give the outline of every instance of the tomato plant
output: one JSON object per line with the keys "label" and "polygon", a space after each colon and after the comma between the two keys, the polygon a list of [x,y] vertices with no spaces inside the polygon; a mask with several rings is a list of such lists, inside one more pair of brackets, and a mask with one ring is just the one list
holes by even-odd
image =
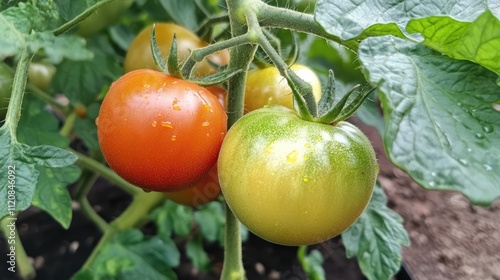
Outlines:
{"label": "tomato plant", "polygon": [[285,245],[302,245],[318,243],[338,235],[355,222],[367,205],[372,193],[378,171],[378,167],[373,149],[370,142],[359,129],[348,123],[342,121],[334,125],[321,124],[302,120],[292,111],[280,106],[271,106],[248,113],[231,127],[222,145],[218,164],[220,180],[224,196],[230,208],[248,229],[266,240]]}
{"label": "tomato plant", "polygon": [[[497,1],[459,1],[466,10],[443,0],[424,6],[421,1],[407,0],[400,6],[385,0],[368,0],[356,3],[327,0],[246,0],[184,1],[87,0],[83,1],[2,1],[0,5],[0,110],[0,153],[0,196],[9,201],[0,203],[0,223],[11,253],[8,267],[0,265],[0,275],[16,271],[12,278],[29,279],[44,277],[47,266],[32,267],[34,250],[24,250],[22,239],[33,237],[24,230],[17,234],[16,220],[24,227],[31,212],[16,216],[33,205],[45,212],[70,233],[84,219],[100,238],[84,265],[57,271],[58,278],[73,279],[120,279],[139,275],[146,279],[185,279],[180,264],[189,258],[195,271],[203,271],[210,278],[241,280],[247,278],[243,265],[241,222],[258,235],[270,241],[290,245],[318,243],[340,233],[348,257],[355,256],[364,275],[371,280],[389,280],[402,266],[401,247],[410,244],[400,216],[389,208],[382,186],[391,175],[376,183],[377,164],[369,141],[347,119],[354,114],[363,123],[376,127],[384,144],[377,150],[425,189],[458,191],[474,204],[487,206],[500,196],[500,121],[498,113],[500,61],[500,19]],[[92,197],[101,186],[99,176],[121,189],[127,209],[120,213],[99,210]],[[310,279],[329,279],[320,263],[327,260],[331,250],[312,251],[302,246],[298,251],[298,262]],[[46,83],[39,85],[35,73],[37,61],[50,62],[56,70],[50,85],[51,95]],[[223,254],[208,255],[203,247],[210,243],[224,252],[224,260],[214,259]],[[217,200],[216,178],[220,179],[224,199]],[[211,199],[216,200],[199,207],[185,207],[171,201],[197,206]],[[72,241],[68,253],[80,255]],[[251,70],[251,66],[264,64],[271,67]],[[292,277],[288,271],[281,271],[283,279]],[[156,23],[155,36],[151,36],[152,23]],[[302,63],[290,66],[290,60]]]}
{"label": "tomato plant", "polygon": [[[281,75],[276,67],[271,66],[260,69],[259,68],[249,71],[245,91],[245,110],[248,112],[264,107],[265,105],[276,104],[284,106],[293,109],[293,104],[292,91],[285,80]],[[302,79],[311,84],[314,97],[317,102],[321,97],[321,84],[317,75],[307,66],[299,64],[294,64],[289,68],[293,71]]]}
{"label": "tomato plant", "polygon": [[[168,56],[175,33],[176,37],[178,50],[178,59],[184,61],[189,55],[191,50],[203,47],[209,45],[198,37],[198,36],[187,29],[177,24],[171,23],[156,23],[155,27],[157,43],[164,52],[165,58]],[[151,51],[150,37],[152,25],[146,27],[135,37],[130,45],[125,58],[124,69],[127,72],[137,69],[157,69]],[[199,76],[205,76],[215,72],[215,70],[208,61],[204,60],[195,67],[195,74]],[[226,65],[229,61],[229,53],[226,51],[222,51],[207,57],[210,61],[218,65]]]}
{"label": "tomato plant", "polygon": [[216,97],[204,88],[186,81],[180,80],[153,70],[141,69],[128,73],[113,83],[102,104],[97,122],[99,141],[102,151],[109,165],[121,176],[128,181],[147,190],[160,191],[172,191],[181,190],[200,178],[215,164],[221,143],[226,131],[226,116]]}

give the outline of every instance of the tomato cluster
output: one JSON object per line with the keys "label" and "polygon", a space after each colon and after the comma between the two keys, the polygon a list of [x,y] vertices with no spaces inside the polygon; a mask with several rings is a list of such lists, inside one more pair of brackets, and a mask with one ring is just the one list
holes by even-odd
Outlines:
{"label": "tomato cluster", "polygon": [[[152,26],[147,26],[133,41],[126,56],[125,67],[126,74],[113,83],[103,102],[97,122],[99,141],[103,153],[109,165],[126,180],[146,190],[161,191],[171,200],[189,206],[199,206],[216,198],[222,192],[229,207],[247,228],[264,239],[284,245],[298,245],[318,243],[339,234],[355,222],[365,208],[372,194],[378,169],[375,154],[369,140],[355,126],[343,121],[327,124],[303,120],[293,110],[292,92],[275,67],[251,70],[248,74],[245,95],[245,112],[249,112],[234,124],[226,135],[226,91],[220,87],[205,88],[151,69],[156,69],[152,56],[149,38]],[[174,34],[176,34],[180,61],[186,59],[190,51],[208,45],[188,30],[172,23],[156,23],[156,38],[161,49],[169,51]],[[307,66],[294,65],[290,68],[300,77],[311,84],[316,102],[321,98],[321,86],[318,77]],[[205,60],[195,67],[195,75],[202,76],[213,73],[215,69]],[[208,58],[218,64],[228,64],[228,52],[221,52]]]}

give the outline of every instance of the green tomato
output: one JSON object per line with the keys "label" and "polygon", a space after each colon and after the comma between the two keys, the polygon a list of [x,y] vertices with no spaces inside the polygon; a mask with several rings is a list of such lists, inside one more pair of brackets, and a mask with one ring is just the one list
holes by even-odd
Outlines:
{"label": "green tomato", "polygon": [[28,81],[35,86],[40,89],[47,92],[49,88],[56,71],[55,66],[51,64],[42,62],[32,62],[29,68]]}
{"label": "green tomato", "polygon": [[133,4],[134,0],[117,0],[105,5],[100,8],[90,16],[80,23],[77,33],[85,37],[89,37],[91,35],[98,32],[103,29],[115,23],[124,12]]}
{"label": "green tomato", "polygon": [[354,223],[365,209],[371,197],[379,168],[372,145],[366,136],[352,124],[342,121],[334,125],[330,125],[306,121],[299,118],[295,112],[281,106],[268,106],[245,115],[232,126],[223,142],[218,161],[219,178],[222,191],[228,205],[241,222],[251,231],[262,238],[272,242],[284,245],[305,245],[318,243],[329,239],[341,233]]}
{"label": "green tomato", "polygon": [[0,62],[0,120],[4,120],[6,115],[8,105],[11,94],[13,80],[13,76],[14,76],[12,71],[8,65],[2,62]]}
{"label": "green tomato", "polygon": [[[248,72],[245,93],[245,111],[248,112],[261,108],[267,105],[274,104],[281,105],[293,109],[293,96],[292,91],[285,78],[281,76],[278,69],[273,66],[262,68],[263,69],[254,69]],[[320,99],[322,94],[320,81],[316,74],[308,67],[300,64],[294,64],[289,68],[294,72],[303,80],[311,84],[314,97],[317,103]]]}

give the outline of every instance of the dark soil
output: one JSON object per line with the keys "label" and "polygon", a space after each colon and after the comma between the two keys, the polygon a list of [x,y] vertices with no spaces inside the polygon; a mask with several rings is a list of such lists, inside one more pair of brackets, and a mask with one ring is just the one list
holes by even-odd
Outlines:
{"label": "dark soil", "polygon": [[[389,198],[389,205],[405,218],[405,227],[409,233],[412,244],[403,250],[403,260],[415,280],[452,279],[473,279],[500,280],[500,201],[496,201],[490,208],[472,207],[461,194],[450,192],[435,192],[425,191],[403,172],[389,163],[384,154],[380,139],[374,129],[353,121],[366,132],[374,144],[381,169],[379,179]],[[69,279],[82,265],[100,238],[97,228],[78,212],[78,205],[74,205],[73,220],[69,230],[64,230],[47,214],[34,208],[21,213],[17,222],[19,233],[28,254],[37,272],[37,279]],[[297,248],[274,245],[250,234],[249,240],[243,245],[244,263],[249,280],[277,279],[298,280],[307,278],[296,259]],[[336,238],[313,247],[323,252],[327,279],[358,280],[364,279],[355,260],[345,258],[345,253],[340,239]],[[96,210],[108,221],[118,216],[131,201],[130,197],[119,189],[100,180],[88,197]],[[213,264],[214,272],[202,273],[196,271],[186,260],[177,270],[180,279],[217,279],[222,265],[222,249],[214,245],[206,245]],[[0,268],[0,279],[15,279],[2,261]],[[0,254],[5,257],[6,251],[5,239],[0,239]]]}

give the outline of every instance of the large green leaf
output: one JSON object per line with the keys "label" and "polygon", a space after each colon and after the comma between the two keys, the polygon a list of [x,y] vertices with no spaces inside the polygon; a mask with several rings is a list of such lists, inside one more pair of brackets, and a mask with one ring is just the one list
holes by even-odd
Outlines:
{"label": "large green leaf", "polygon": [[91,264],[85,269],[76,274],[72,279],[113,279],[130,280],[135,279],[168,280],[177,279],[176,275],[169,264],[172,262],[172,257],[177,259],[172,263],[177,263],[180,256],[175,246],[172,246],[173,242],[167,243],[158,237],[145,237],[139,229],[132,229],[125,232],[117,233],[111,240],[101,247]]}
{"label": "large green leaf", "polygon": [[465,1],[455,0],[449,1],[441,0],[431,1],[409,0],[390,0],[386,1],[372,0],[352,0],[348,1],[326,0],[319,0],[316,7],[315,14],[315,18],[325,29],[329,33],[339,37],[344,40],[357,39],[364,38],[369,36],[392,35],[400,37],[405,37],[407,23],[412,19],[443,15],[453,17],[456,21],[472,22],[487,10],[487,4],[483,1]]}
{"label": "large green leaf", "polygon": [[374,193],[367,208],[356,222],[347,230],[342,235],[342,239],[348,257],[356,256],[360,267],[366,277],[371,280],[387,280],[400,269],[401,261],[401,246],[409,246],[409,239],[407,233],[403,226],[403,220],[398,214],[387,207],[387,199],[381,187],[377,184],[375,188]]}
{"label": "large green leaf", "polygon": [[454,190],[462,192],[475,204],[489,205],[495,198],[500,197],[500,123],[500,113],[494,110],[491,104],[500,99],[500,89],[495,82],[497,75],[486,69],[470,62],[454,60],[430,49],[392,36],[366,38],[359,47],[359,56],[369,81],[379,87],[386,121],[385,147],[391,161],[406,171],[422,186],[429,189]]}
{"label": "large green leaf", "polygon": [[408,24],[407,30],[411,33],[420,33],[425,39],[423,44],[449,56],[456,59],[473,61],[499,74],[500,74],[500,20],[492,12],[488,10],[472,22],[465,22],[450,17],[438,16],[411,20]]}

